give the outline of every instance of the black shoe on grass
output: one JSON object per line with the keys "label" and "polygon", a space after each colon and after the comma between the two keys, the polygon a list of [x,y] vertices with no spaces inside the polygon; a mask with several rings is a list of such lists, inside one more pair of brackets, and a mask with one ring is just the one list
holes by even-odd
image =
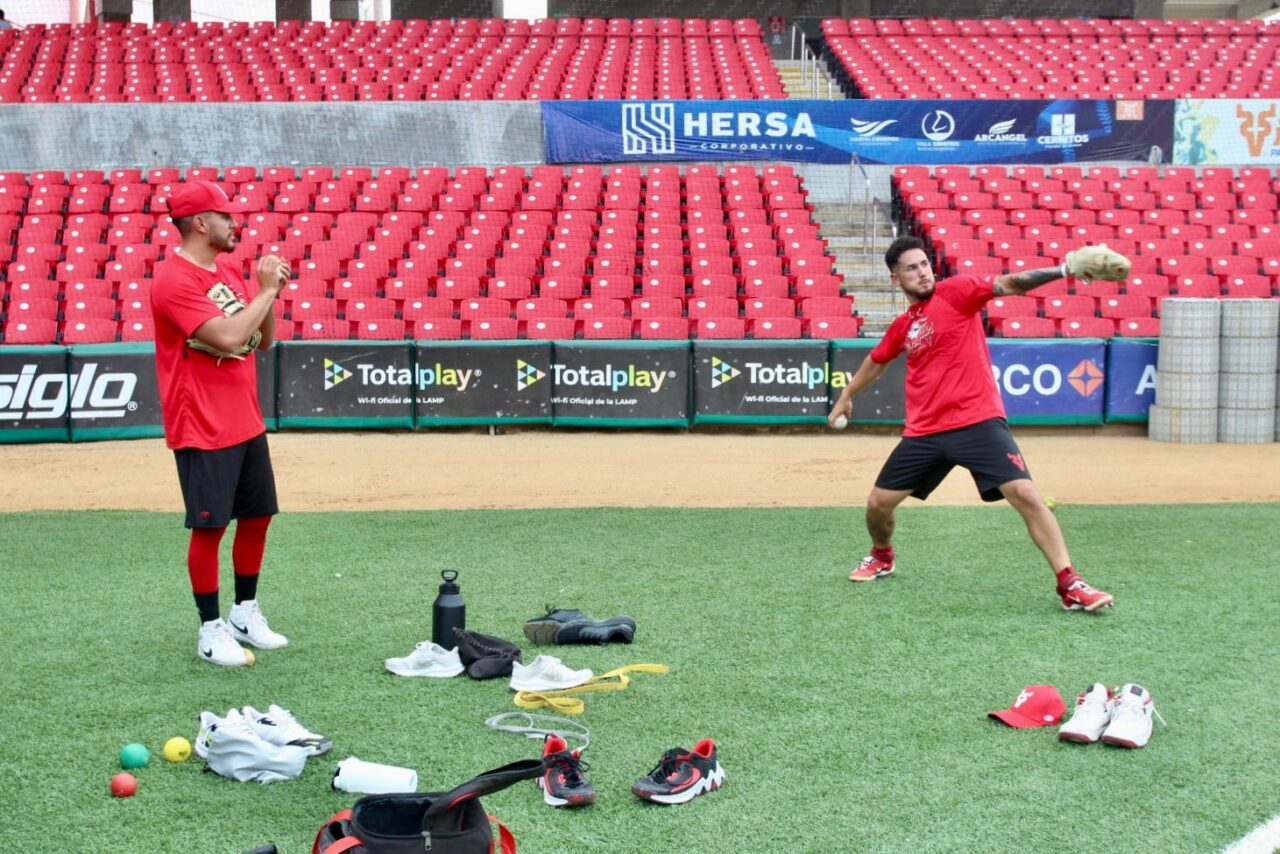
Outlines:
{"label": "black shoe on grass", "polygon": [[536,644],[572,644],[577,643],[602,645],[611,642],[632,643],[636,626],[634,620],[629,617],[620,615],[603,621],[597,621],[580,611],[549,608],[547,614],[527,621],[524,625],[524,635]]}

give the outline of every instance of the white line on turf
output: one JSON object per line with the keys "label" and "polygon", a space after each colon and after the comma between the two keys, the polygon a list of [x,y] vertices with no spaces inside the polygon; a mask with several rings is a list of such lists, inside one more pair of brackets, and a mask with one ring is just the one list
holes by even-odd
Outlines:
{"label": "white line on turf", "polygon": [[1276,815],[1266,822],[1260,825],[1247,835],[1224,850],[1223,854],[1272,854],[1280,848],[1280,815]]}

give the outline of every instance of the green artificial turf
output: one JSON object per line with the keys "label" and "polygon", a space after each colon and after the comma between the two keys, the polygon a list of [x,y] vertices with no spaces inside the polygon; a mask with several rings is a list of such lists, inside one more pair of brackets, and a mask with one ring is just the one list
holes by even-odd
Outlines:
{"label": "green artificial turf", "polygon": [[[291,637],[288,650],[261,653],[252,669],[223,669],[196,660],[196,617],[185,571],[186,534],[178,514],[99,512],[0,515],[4,587],[0,602],[0,639],[7,660],[0,728],[0,784],[7,847],[14,851],[237,852],[275,841],[283,854],[305,854],[320,823],[356,798],[329,788],[336,762],[346,756],[415,768],[423,790],[445,790],[479,772],[539,752],[537,743],[484,728],[485,717],[515,708],[505,681],[401,679],[384,672],[382,658],[406,654],[430,633],[430,612],[441,567],[458,567],[470,627],[517,641],[533,659],[520,625],[550,604],[636,618],[634,646],[547,648],[571,665],[602,671],[629,663],[667,663],[669,675],[639,674],[624,692],[587,695],[588,760],[599,803],[576,812],[548,808],[531,781],[484,800],[513,830],[523,852],[1077,851],[1112,845],[1164,852],[1216,851],[1280,810],[1276,788],[1280,719],[1276,714],[1280,506],[1065,507],[1059,510],[1077,566],[1090,582],[1115,594],[1118,605],[1098,617],[1062,611],[1053,595],[1051,575],[1009,507],[931,508],[916,505],[899,511],[897,574],[856,586],[845,578],[866,547],[860,509],[495,511],[284,515],[271,528],[260,598],[273,626]],[[300,780],[264,785],[222,780],[194,760],[174,766],[159,757],[172,734],[194,738],[199,711],[275,702],[335,742],[332,753],[310,759]],[[1059,743],[1054,728],[1015,731],[985,717],[1032,683],[1053,683],[1068,701],[1093,681],[1146,684],[1168,722],[1138,751]],[[721,790],[679,807],[652,807],[629,794],[630,782],[653,768],[664,748],[715,738],[727,779]],[[131,800],[107,796],[120,747],[136,740],[154,754]],[[223,550],[224,612],[230,590],[229,536]]]}

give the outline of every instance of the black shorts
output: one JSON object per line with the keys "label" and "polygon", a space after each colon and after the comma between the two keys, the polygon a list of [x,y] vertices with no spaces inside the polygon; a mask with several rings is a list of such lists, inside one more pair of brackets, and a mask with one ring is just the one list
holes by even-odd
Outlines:
{"label": "black shorts", "polygon": [[266,433],[226,449],[208,450],[187,448],[175,450],[178,475],[186,509],[186,528],[224,528],[234,518],[270,516],[278,513],[274,475],[266,437]]}
{"label": "black shorts", "polygon": [[888,490],[911,490],[912,496],[924,500],[941,483],[954,466],[961,466],[970,472],[984,501],[999,501],[1002,497],[998,487],[1013,480],[1030,479],[1030,475],[1005,419],[993,418],[962,428],[924,436],[903,438],[885,463],[875,483],[876,487]]}

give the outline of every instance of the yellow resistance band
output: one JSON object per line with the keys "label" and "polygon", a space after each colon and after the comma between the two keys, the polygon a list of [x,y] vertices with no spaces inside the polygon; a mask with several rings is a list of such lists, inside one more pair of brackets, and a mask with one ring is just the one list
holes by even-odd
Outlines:
{"label": "yellow resistance band", "polygon": [[561,714],[580,714],[586,709],[583,700],[569,695],[588,692],[623,690],[630,684],[629,672],[667,673],[670,669],[664,664],[636,664],[621,667],[591,678],[581,685],[565,689],[549,691],[520,691],[515,694],[514,702],[518,707],[529,709],[548,707]]}

